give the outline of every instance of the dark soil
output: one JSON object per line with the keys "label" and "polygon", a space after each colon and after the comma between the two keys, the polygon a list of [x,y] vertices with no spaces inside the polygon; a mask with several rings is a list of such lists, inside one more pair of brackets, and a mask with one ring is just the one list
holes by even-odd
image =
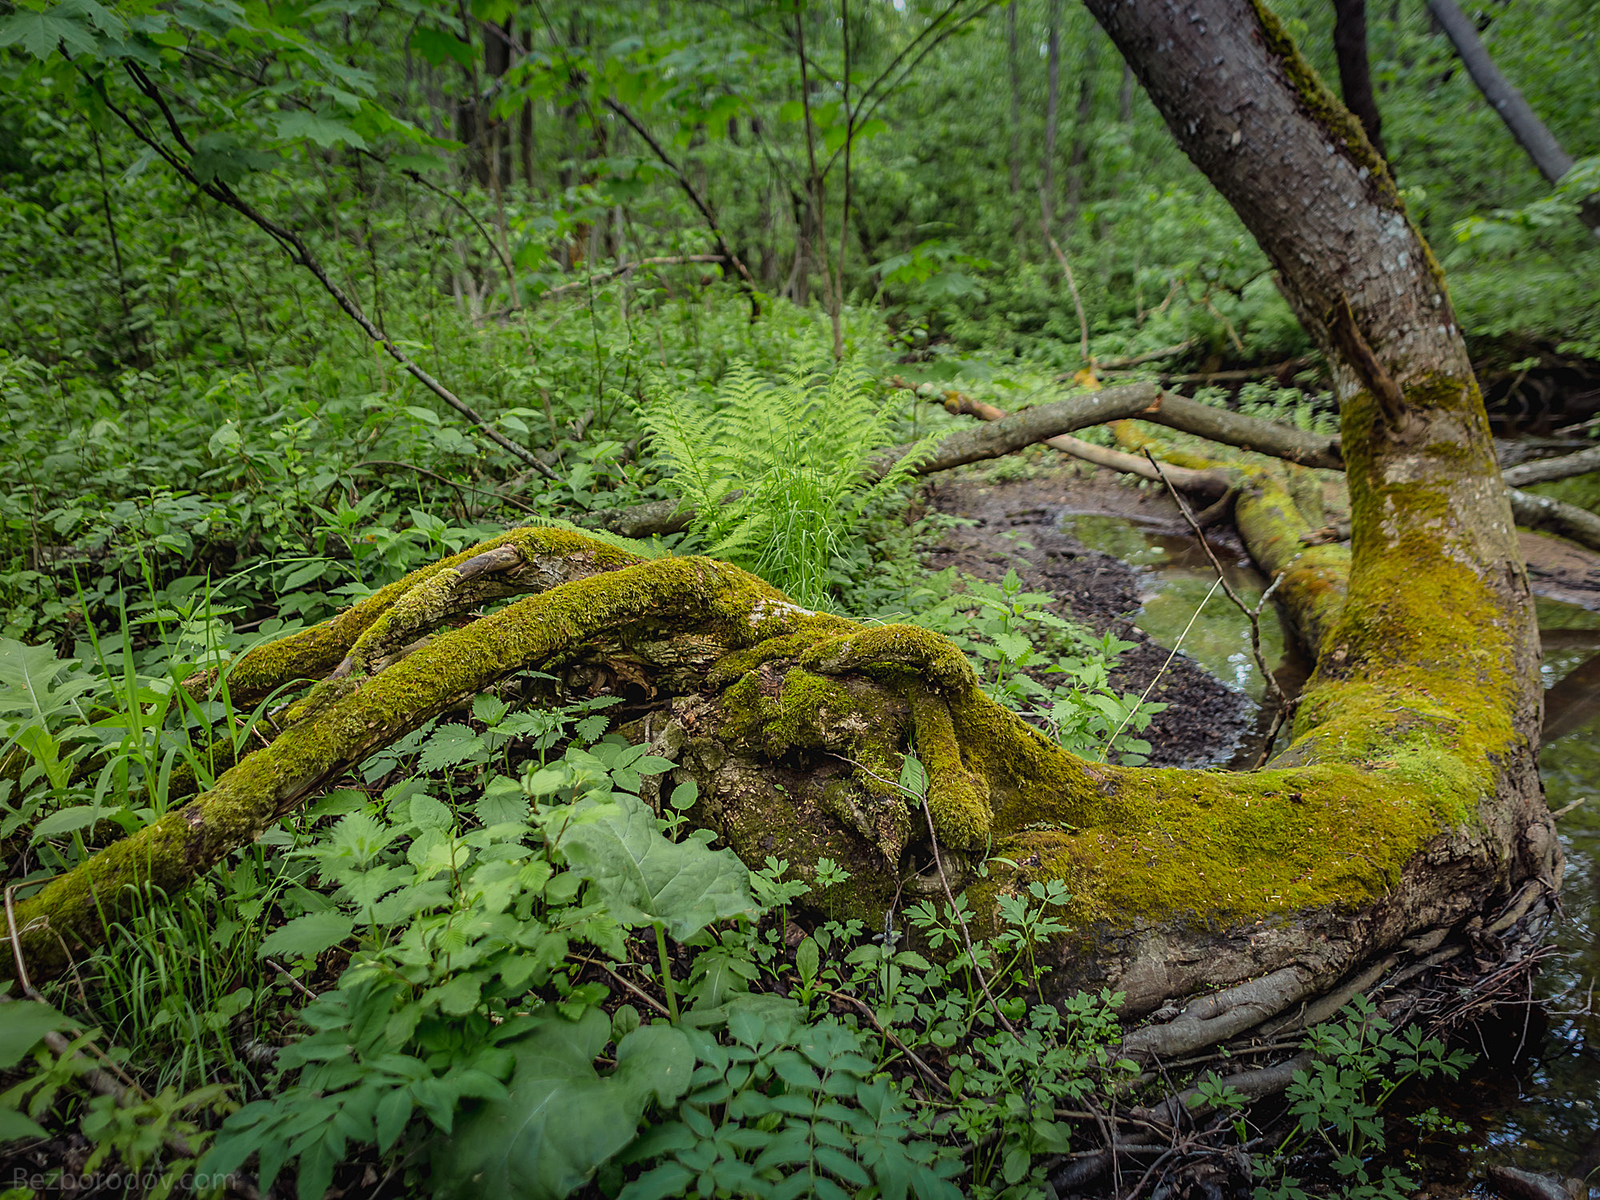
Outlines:
{"label": "dark soil", "polygon": [[1227,761],[1250,730],[1256,706],[1180,652],[1168,663],[1170,649],[1158,645],[1132,623],[1141,603],[1136,569],[1115,558],[1088,548],[1061,528],[1063,515],[1093,513],[1170,524],[1173,533],[1186,532],[1176,507],[1163,496],[1112,482],[1080,478],[1071,468],[1054,468],[1024,480],[990,483],[977,473],[952,473],[929,485],[924,495],[933,510],[974,521],[970,527],[951,530],[928,561],[935,571],[951,567],[997,584],[1009,569],[1016,569],[1027,590],[1058,596],[1062,614],[1133,644],[1111,678],[1117,690],[1141,693],[1159,676],[1149,699],[1169,704],[1143,735],[1152,745],[1152,765],[1191,767]]}

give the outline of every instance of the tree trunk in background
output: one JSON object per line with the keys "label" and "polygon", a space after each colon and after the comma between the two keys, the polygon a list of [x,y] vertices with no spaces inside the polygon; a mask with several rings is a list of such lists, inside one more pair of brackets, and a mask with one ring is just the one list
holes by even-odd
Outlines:
{"label": "tree trunk in background", "polygon": [[1093,114],[1094,87],[1096,63],[1096,43],[1093,36],[1085,37],[1081,65],[1081,74],[1073,140],[1070,153],[1067,203],[1069,214],[1075,217],[1082,199],[1088,140]]}
{"label": "tree trunk in background", "polygon": [[1009,173],[1009,186],[1013,216],[1012,236],[1019,255],[1023,255],[1021,191],[1022,187],[1021,142],[1021,83],[1017,23],[1017,7],[1021,0],[1014,0],[1006,9],[1010,94]]}
{"label": "tree trunk in background", "polygon": [[1369,65],[1365,0],[1335,0],[1334,44],[1344,103],[1358,118],[1377,152],[1387,160],[1387,154],[1381,135],[1381,118],[1372,89]]}
{"label": "tree trunk in background", "polygon": [[[1573,167],[1574,161],[1536,114],[1517,88],[1510,83],[1493,63],[1474,26],[1453,0],[1429,0],[1430,11],[1451,41],[1473,81],[1539,170],[1552,185],[1557,184]],[[1600,196],[1589,196],[1582,201],[1580,217],[1591,231],[1600,237]]]}
{"label": "tree trunk in background", "polygon": [[1048,18],[1048,72],[1046,118],[1041,177],[1039,190],[1041,214],[1044,227],[1048,231],[1052,222],[1055,193],[1055,151],[1058,131],[1060,56],[1060,26],[1062,18],[1061,0],[1051,0]]}

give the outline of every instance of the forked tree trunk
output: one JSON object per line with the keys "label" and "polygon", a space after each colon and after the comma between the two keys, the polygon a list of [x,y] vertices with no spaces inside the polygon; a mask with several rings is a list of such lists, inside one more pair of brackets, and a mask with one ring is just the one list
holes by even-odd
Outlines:
{"label": "forked tree trunk", "polygon": [[[1243,774],[1118,767],[1073,757],[981,693],[968,663],[948,641],[909,626],[866,626],[802,610],[742,571],[703,559],[645,560],[571,532],[520,529],[396,584],[327,623],[252,652],[230,675],[235,707],[297,680],[322,680],[279,720],[282,732],[192,801],[17,905],[21,947],[38,972],[63,967],[62,938],[86,943],[127,906],[127,885],[181,886],[382,745],[526,667],[563,672],[569,687],[609,688],[654,711],[629,727],[701,785],[694,816],[753,863],[775,854],[806,874],[826,855],[855,873],[822,901],[877,923],[894,898],[932,890],[923,812],[894,789],[904,752],[914,749],[928,770],[931,823],[981,920],[992,920],[1000,898],[1043,879],[1066,881],[1068,933],[1051,943],[1048,996],[1104,985],[1123,992],[1129,1018],[1210,990],[1174,1020],[1131,1033],[1130,1050],[1181,1053],[1264,1024],[1319,1016],[1317,999],[1362,985],[1455,937],[1484,938],[1558,887],[1561,861],[1534,764],[1540,716],[1536,624],[1482,405],[1438,270],[1359,126],[1311,74],[1273,19],[1243,0],[1088,0],[1184,146],[1256,233],[1306,324],[1334,355],[1353,510],[1353,549],[1304,546],[1293,500],[1265,476],[1240,472],[1239,528],[1319,658],[1285,750],[1266,770]],[[456,629],[450,618],[495,599],[521,597]]]}

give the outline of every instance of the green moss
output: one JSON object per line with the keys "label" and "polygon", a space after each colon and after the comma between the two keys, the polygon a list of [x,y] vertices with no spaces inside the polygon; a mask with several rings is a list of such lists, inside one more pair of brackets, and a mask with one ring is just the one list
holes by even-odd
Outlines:
{"label": "green moss", "polygon": [[[728,654],[717,662],[707,676],[707,683],[714,687],[722,687],[767,663],[786,660],[797,661],[803,652],[817,644],[821,635],[815,628],[770,638],[746,649]],[[856,628],[852,623],[842,622],[847,630]]]}
{"label": "green moss", "polygon": [[1356,165],[1367,172],[1367,181],[1378,203],[1406,218],[1444,304],[1444,319],[1454,321],[1443,269],[1431,248],[1411,219],[1387,163],[1372,144],[1359,120],[1333,93],[1300,53],[1297,46],[1264,0],[1253,0],[1266,45],[1282,64],[1289,82],[1310,117],[1342,145]]}
{"label": "green moss", "polygon": [[1263,0],[1255,0],[1255,7],[1267,48],[1282,64],[1291,86],[1314,121],[1340,141],[1356,164],[1369,172],[1369,178],[1386,207],[1404,213],[1404,207],[1387,164],[1373,146],[1360,122],[1328,88],[1315,70],[1303,57],[1280,21]]}
{"label": "green moss", "polygon": [[231,668],[227,681],[235,704],[250,704],[290,683],[319,679],[331,672],[365,633],[404,598],[480,554],[504,546],[515,546],[526,562],[553,557],[585,561],[598,571],[607,571],[644,560],[624,550],[568,530],[533,526],[514,528],[445,559],[418,569],[320,624],[254,648]]}
{"label": "green moss", "polygon": [[829,674],[868,670],[883,666],[902,666],[915,668],[929,685],[946,692],[960,693],[976,685],[976,675],[964,654],[947,638],[916,626],[892,624],[859,628],[852,635],[817,644],[801,656],[801,664],[809,669]]}
{"label": "green moss", "polygon": [[[1069,806],[1057,826],[1018,830],[1000,840],[995,852],[1024,866],[1018,885],[1032,878],[1062,879],[1074,894],[1069,916],[1081,927],[1108,922],[1122,928],[1130,919],[1163,920],[1185,912],[1200,920],[1234,921],[1326,907],[1354,909],[1377,898],[1398,881],[1402,868],[1437,830],[1431,814],[1416,789],[1344,766],[1324,765],[1294,770],[1235,775],[1176,771],[1116,772],[1116,788],[1086,813]],[[1052,810],[1044,809],[1036,825],[1045,826]]]}
{"label": "green moss", "polygon": [[928,689],[914,688],[910,695],[917,753],[928,775],[927,800],[936,833],[942,842],[962,850],[982,848],[991,833],[993,820],[986,778],[969,768],[948,705]]}

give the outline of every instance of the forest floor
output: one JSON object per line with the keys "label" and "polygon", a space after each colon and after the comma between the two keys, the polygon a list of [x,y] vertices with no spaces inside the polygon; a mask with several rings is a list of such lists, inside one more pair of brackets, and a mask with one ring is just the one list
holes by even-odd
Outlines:
{"label": "forest floor", "polygon": [[[1186,656],[1171,654],[1134,624],[1143,591],[1136,567],[1086,545],[1062,527],[1066,515],[1120,516],[1173,534],[1188,533],[1177,507],[1166,495],[1117,483],[1107,472],[1085,477],[1071,467],[1039,468],[1028,478],[994,482],[978,472],[956,474],[929,485],[924,495],[931,510],[972,523],[951,529],[927,559],[931,570],[950,568],[996,583],[1013,568],[1028,591],[1056,595],[1062,614],[1091,627],[1098,636],[1108,632],[1134,646],[1124,652],[1111,680],[1116,690],[1142,693],[1156,680],[1149,699],[1168,704],[1142,735],[1152,744],[1151,765],[1193,767],[1229,761],[1252,731],[1254,704]],[[1211,539],[1221,552],[1242,559],[1245,551],[1231,529],[1217,531]]]}

